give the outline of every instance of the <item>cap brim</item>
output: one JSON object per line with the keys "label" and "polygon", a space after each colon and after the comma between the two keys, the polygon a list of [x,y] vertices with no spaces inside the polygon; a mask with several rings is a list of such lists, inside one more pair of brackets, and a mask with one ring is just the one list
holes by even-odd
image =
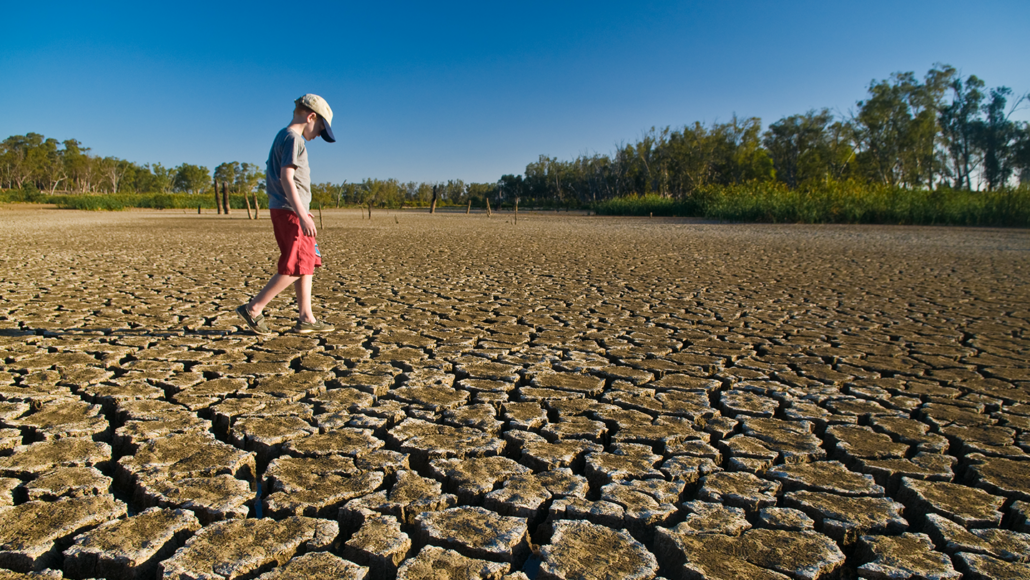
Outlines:
{"label": "cap brim", "polygon": [[333,134],[330,124],[326,122],[323,116],[323,130],[320,134],[323,139],[328,142],[333,143],[336,141],[335,137]]}

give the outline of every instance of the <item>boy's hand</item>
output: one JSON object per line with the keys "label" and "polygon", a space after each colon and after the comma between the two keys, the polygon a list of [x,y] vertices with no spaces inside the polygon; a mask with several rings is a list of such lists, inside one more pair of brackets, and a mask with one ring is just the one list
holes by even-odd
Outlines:
{"label": "boy's hand", "polygon": [[315,237],[317,233],[313,217],[310,213],[305,215],[300,215],[300,223],[303,234],[309,237]]}
{"label": "boy's hand", "polygon": [[[298,191],[293,179],[296,170],[296,166],[286,165],[282,167],[280,181],[287,198],[293,208],[303,207]],[[315,237],[317,233],[312,215],[295,210],[297,214],[303,234],[309,237]]]}

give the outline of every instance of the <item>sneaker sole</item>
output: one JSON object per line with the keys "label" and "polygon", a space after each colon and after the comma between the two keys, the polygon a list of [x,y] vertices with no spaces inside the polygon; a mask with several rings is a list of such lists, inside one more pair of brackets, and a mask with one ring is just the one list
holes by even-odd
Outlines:
{"label": "sneaker sole", "polygon": [[291,332],[301,334],[310,334],[322,332],[332,332],[336,330],[333,326],[329,328],[319,329],[318,330],[314,329],[299,329],[295,328],[291,329]]}

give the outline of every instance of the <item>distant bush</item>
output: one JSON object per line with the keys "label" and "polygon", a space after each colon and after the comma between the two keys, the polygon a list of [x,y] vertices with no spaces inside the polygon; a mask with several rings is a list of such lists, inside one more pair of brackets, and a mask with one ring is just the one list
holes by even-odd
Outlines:
{"label": "distant bush", "polygon": [[1030,187],[1008,188],[990,192],[958,190],[943,187],[936,190],[881,186],[847,181],[804,185],[793,190],[780,183],[771,182],[708,188],[683,201],[653,195],[614,199],[596,204],[595,211],[601,215],[658,216],[689,216],[731,221],[784,223],[859,223],[1030,227]]}
{"label": "distant bush", "polygon": [[49,196],[44,193],[39,191],[33,184],[29,183],[23,189],[13,189],[0,192],[0,201],[7,203],[46,203]]}
{"label": "distant bush", "polygon": [[122,197],[117,195],[84,195],[82,196],[60,196],[54,201],[58,206],[65,209],[75,209],[96,211],[101,210],[110,211],[126,209],[125,201]]}

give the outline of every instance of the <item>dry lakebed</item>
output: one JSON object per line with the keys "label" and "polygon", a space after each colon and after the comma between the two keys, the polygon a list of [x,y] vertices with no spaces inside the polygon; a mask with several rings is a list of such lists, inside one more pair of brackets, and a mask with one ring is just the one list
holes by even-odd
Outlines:
{"label": "dry lakebed", "polygon": [[[217,579],[785,579],[1030,579],[1030,231],[997,229],[712,223],[686,219],[613,218],[552,212],[484,213],[326,210],[318,237],[325,263],[314,279],[315,313],[337,329],[324,335],[254,335],[233,313],[274,271],[277,252],[269,220],[171,210],[94,213],[6,206],[0,220],[0,578]],[[266,311],[271,327],[284,332],[296,316],[291,292],[284,292]]]}

